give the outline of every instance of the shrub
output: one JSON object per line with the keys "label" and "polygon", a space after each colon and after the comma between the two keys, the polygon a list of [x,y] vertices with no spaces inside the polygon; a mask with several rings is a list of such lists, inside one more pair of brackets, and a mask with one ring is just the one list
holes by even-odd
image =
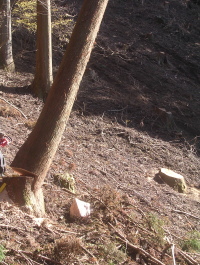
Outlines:
{"label": "shrub", "polygon": [[193,231],[188,234],[188,238],[184,240],[181,244],[181,246],[184,251],[193,252],[200,252],[200,232],[196,231]]}

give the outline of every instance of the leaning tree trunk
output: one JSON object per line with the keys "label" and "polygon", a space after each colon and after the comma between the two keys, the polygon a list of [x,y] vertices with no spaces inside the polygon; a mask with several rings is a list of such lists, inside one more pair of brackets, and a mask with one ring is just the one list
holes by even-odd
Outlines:
{"label": "leaning tree trunk", "polygon": [[[36,214],[40,215],[44,214],[44,211],[41,188],[42,189],[43,182],[49,169],[61,139],[63,133],[78,91],[80,83],[90,56],[93,45],[108,2],[108,0],[84,0],[84,2],[65,54],[43,109],[34,129],[20,149],[11,165],[16,170],[23,173],[23,169],[32,173],[27,175],[32,175],[32,185],[28,184],[29,195],[34,195],[34,200],[30,199],[27,199],[27,192],[26,195],[26,199],[33,208]],[[39,201],[40,207],[36,206]]]}
{"label": "leaning tree trunk", "polygon": [[13,72],[15,71],[15,67],[13,59],[12,48],[12,41],[11,22],[11,13],[10,0],[0,0],[0,68],[8,71]]}
{"label": "leaning tree trunk", "polygon": [[51,24],[51,7],[50,0],[37,0],[37,39],[36,46],[37,44],[36,60],[36,68],[34,80],[31,86],[32,93],[36,96],[40,98],[45,99],[48,93],[53,81],[52,68],[52,47]]}

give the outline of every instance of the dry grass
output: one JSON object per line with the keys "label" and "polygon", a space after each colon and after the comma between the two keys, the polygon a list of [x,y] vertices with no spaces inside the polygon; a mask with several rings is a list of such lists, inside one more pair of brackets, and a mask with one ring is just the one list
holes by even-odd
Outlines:
{"label": "dry grass", "polygon": [[20,112],[11,106],[9,106],[9,105],[5,103],[0,99],[0,116],[4,117],[5,118],[11,117],[16,118],[20,117],[22,116]]}
{"label": "dry grass", "polygon": [[26,120],[24,124],[27,129],[31,130],[35,127],[36,121],[37,120],[28,120],[27,122]]}
{"label": "dry grass", "polygon": [[75,257],[81,254],[83,250],[82,251],[81,244],[81,239],[73,235],[69,235],[56,240],[54,248],[54,251],[55,259],[61,262],[69,262]]}

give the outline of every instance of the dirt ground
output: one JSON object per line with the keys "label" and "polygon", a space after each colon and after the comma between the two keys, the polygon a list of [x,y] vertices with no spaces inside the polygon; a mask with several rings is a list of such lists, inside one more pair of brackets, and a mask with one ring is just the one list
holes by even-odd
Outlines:
{"label": "dirt ground", "polygon": [[[199,155],[200,151],[200,70],[199,66],[200,56],[200,7],[198,2],[181,0],[167,1],[111,0],[109,4],[73,109],[60,145],[45,182],[44,189],[47,219],[39,220],[15,206],[1,201],[0,224],[1,229],[0,244],[0,261],[2,245],[6,251],[0,264],[158,264],[174,264],[171,249],[175,244],[175,254],[176,264],[200,264],[200,239],[198,234],[197,243],[199,247],[196,251],[182,247],[184,242],[189,240],[190,235],[200,231],[200,183],[199,179],[200,165]],[[13,139],[12,144],[2,150],[6,159],[8,168],[16,153],[33,128],[44,103],[30,94],[29,87],[34,77],[35,53],[33,36],[16,30],[13,36],[14,57],[16,64],[16,74],[11,74],[0,71],[0,129]],[[157,174],[162,167],[168,168],[184,176],[188,187],[186,194],[178,193],[162,181]],[[90,202],[92,209],[91,217],[85,220],[72,220],[69,216],[69,208],[74,197]],[[54,183],[54,176],[68,173],[75,177],[76,196]],[[79,11],[81,1],[58,1],[61,9],[74,16]],[[64,51],[54,39],[54,68],[55,74]],[[141,251],[147,251],[151,257]]]}

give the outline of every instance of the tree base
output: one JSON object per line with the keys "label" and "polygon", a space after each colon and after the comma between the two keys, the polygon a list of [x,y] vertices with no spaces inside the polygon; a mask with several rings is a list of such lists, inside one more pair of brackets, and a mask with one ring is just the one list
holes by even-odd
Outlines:
{"label": "tree base", "polygon": [[3,178],[3,183],[6,183],[6,190],[8,194],[8,197],[17,205],[21,207],[30,213],[35,215],[38,217],[43,217],[45,214],[44,200],[42,188],[36,191],[33,190],[34,177],[19,176],[21,177],[7,177]]}

